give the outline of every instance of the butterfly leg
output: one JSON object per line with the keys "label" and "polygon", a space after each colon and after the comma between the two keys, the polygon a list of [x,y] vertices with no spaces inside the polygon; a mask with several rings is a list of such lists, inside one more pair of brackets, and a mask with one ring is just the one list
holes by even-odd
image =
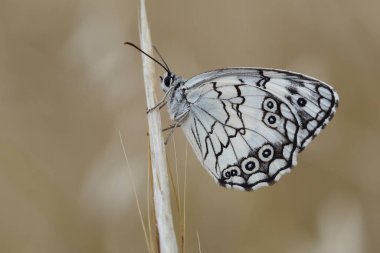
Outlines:
{"label": "butterfly leg", "polygon": [[162,128],[162,132],[163,132],[174,129],[175,128],[179,127],[181,126],[177,123],[175,124],[173,124],[168,127],[167,127],[163,129]]}
{"label": "butterfly leg", "polygon": [[[172,130],[169,133],[168,137],[165,140],[164,144],[166,145],[168,142],[170,138],[174,132],[175,128],[182,126],[180,124],[180,122],[176,122],[178,123],[173,124],[166,128],[162,129],[162,132],[169,131],[167,130]],[[147,136],[149,136],[149,133],[147,133]]]}
{"label": "butterfly leg", "polygon": [[[173,133],[174,129],[181,126],[178,122],[177,124],[173,124],[168,127],[167,127],[161,130],[163,131],[161,132],[165,132],[169,130],[172,130]],[[149,135],[148,131],[146,135],[149,136]],[[171,133],[170,131],[169,135]]]}
{"label": "butterfly leg", "polygon": [[163,99],[164,100],[162,100],[157,104],[153,107],[147,110],[147,113],[149,113],[157,108],[161,109],[163,107],[166,105],[167,101]]}
{"label": "butterfly leg", "polygon": [[182,122],[187,118],[188,114],[188,112],[186,112],[177,117],[175,123],[164,129],[161,131],[165,131],[170,130],[170,131],[165,141],[165,145],[167,144],[170,139],[170,138],[173,134],[175,130],[175,128],[180,127]]}
{"label": "butterfly leg", "polygon": [[153,107],[148,109],[147,112],[148,113],[149,113],[157,108],[161,109],[161,108],[165,106],[167,102],[167,99],[169,92],[166,92],[163,98]]}
{"label": "butterfly leg", "polygon": [[169,126],[169,127],[162,130],[163,131],[165,131],[170,130],[170,131],[164,143],[165,145],[169,142],[170,138],[173,134],[175,130],[175,128],[179,127],[180,126],[180,122],[177,122],[173,125]]}
{"label": "butterfly leg", "polygon": [[159,110],[164,107],[167,103],[167,101],[166,101],[159,106]]}

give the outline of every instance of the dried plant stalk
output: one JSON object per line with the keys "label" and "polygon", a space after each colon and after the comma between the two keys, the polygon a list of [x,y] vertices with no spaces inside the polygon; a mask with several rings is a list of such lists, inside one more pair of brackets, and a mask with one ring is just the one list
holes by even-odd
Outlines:
{"label": "dried plant stalk", "polygon": [[[163,253],[174,253],[178,252],[176,236],[174,230],[170,200],[170,191],[168,175],[168,170],[164,142],[161,129],[161,118],[158,110],[153,110],[148,115],[148,121],[150,144],[153,184],[153,194],[156,217],[159,236],[160,252]],[[144,79],[146,93],[147,107],[152,108],[156,102],[154,70],[154,62],[144,56],[142,56]],[[140,35],[141,49],[151,55],[152,55],[152,46],[145,5],[145,1],[141,0],[140,19]]]}

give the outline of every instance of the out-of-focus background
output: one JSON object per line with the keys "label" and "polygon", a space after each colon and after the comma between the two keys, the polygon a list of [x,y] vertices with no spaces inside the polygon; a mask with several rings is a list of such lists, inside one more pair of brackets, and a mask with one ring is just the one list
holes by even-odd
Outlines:
{"label": "out-of-focus background", "polygon": [[[231,66],[260,66],[292,70],[316,77],[334,86],[342,99],[337,114],[329,125],[300,156],[298,167],[274,186],[249,193],[229,190],[217,186],[203,169],[189,147],[188,151],[186,201],[186,252],[198,252],[197,231],[199,235],[202,252],[335,252],[380,252],[380,222],[380,161],[379,157],[380,129],[379,112],[380,2],[367,0],[275,1],[222,0],[218,1],[146,1],[153,41],[175,73],[189,77],[204,71]],[[138,43],[138,1],[124,0],[101,1],[85,0],[49,1],[45,0],[23,1],[2,1],[0,5],[0,252],[94,252],[148,252],[133,193],[131,177],[125,164],[118,133],[122,133],[145,222],[147,218],[147,128],[140,53],[122,43],[127,40]],[[181,131],[177,131],[173,142],[168,145],[168,158],[171,168],[175,168],[174,142],[176,146],[180,190],[182,196],[187,143]],[[175,214],[176,228],[180,232],[179,214]],[[164,124],[169,125],[167,114],[163,109]],[[162,70],[157,67],[157,79]]]}

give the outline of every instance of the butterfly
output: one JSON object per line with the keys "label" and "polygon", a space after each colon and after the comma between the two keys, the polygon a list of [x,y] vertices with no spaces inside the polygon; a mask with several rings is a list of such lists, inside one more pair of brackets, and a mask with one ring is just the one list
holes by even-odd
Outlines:
{"label": "butterfly", "polygon": [[163,64],[153,58],[131,43],[125,43],[135,47],[162,66],[166,72],[161,78],[161,87],[165,94],[164,98],[153,109],[167,105],[170,117],[173,122],[172,128],[179,127],[183,130],[197,157],[203,166],[216,182],[225,187],[249,191],[273,184],[292,169],[297,163],[297,156],[310,142],[329,122],[335,114],[339,100],[337,92],[330,85],[311,77],[297,73],[283,70],[264,68],[225,68],[202,73],[187,80],[172,73],[162,57]]}

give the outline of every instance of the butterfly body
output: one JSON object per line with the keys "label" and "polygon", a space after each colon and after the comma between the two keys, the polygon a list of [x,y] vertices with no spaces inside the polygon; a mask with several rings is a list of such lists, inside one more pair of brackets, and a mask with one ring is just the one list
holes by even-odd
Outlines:
{"label": "butterfly body", "polygon": [[191,145],[197,157],[208,172],[218,183],[225,187],[246,190],[252,190],[269,185],[277,181],[297,163],[297,156],[318,133],[324,128],[334,115],[338,102],[338,96],[332,87],[318,80],[301,74],[281,70],[258,68],[226,68],[203,73],[187,80],[168,72],[162,77],[161,86],[166,95],[169,115],[176,125],[180,125]]}
{"label": "butterfly body", "polygon": [[189,113],[190,109],[190,104],[187,98],[187,95],[184,86],[185,81],[182,77],[178,77],[174,76],[173,84],[172,84],[171,88],[166,91],[167,93],[167,98],[168,110],[170,117],[174,122],[178,122]]}

